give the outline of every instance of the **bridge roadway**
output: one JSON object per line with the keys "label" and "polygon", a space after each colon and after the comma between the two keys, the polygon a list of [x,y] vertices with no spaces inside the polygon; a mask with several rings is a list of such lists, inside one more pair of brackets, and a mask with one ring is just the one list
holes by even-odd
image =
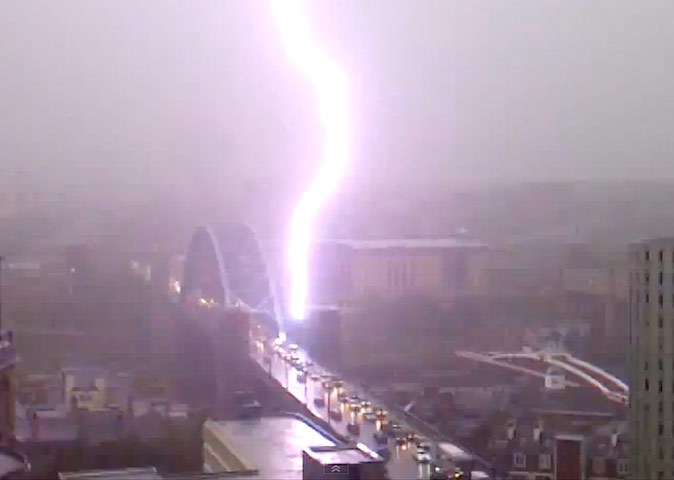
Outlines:
{"label": "bridge roadway", "polygon": [[[284,388],[300,402],[306,405],[309,411],[315,416],[324,420],[339,434],[376,451],[388,445],[391,457],[387,465],[389,474],[392,479],[409,480],[427,480],[430,476],[430,466],[419,464],[411,457],[414,449],[410,447],[400,447],[390,438],[387,445],[378,445],[375,440],[376,424],[371,422],[359,421],[360,427],[360,435],[354,436],[347,431],[347,425],[352,417],[351,413],[342,409],[342,421],[337,421],[330,417],[328,407],[335,409],[340,409],[336,391],[331,395],[330,405],[318,406],[313,402],[316,397],[324,396],[324,391],[320,382],[311,381],[311,374],[323,375],[331,373],[315,364],[305,382],[298,381],[298,371],[277,355],[271,354],[271,365],[265,362],[265,355],[253,344],[251,357]],[[363,398],[367,398],[359,389],[351,385],[345,384],[345,389],[350,396],[357,395]],[[404,422],[389,415],[389,420],[396,422],[407,428]],[[303,361],[309,360],[306,354],[300,350],[299,354]]]}
{"label": "bridge roadway", "polygon": [[[385,447],[392,453],[387,465],[390,478],[404,480],[428,480],[431,473],[431,465],[417,463],[412,456],[416,449],[415,445],[398,446],[390,437],[386,445],[377,444],[374,435],[377,430],[377,423],[363,420],[362,415],[355,415],[340,405],[336,392],[331,393],[330,402],[320,406],[314,403],[314,399],[326,395],[321,382],[312,380],[311,375],[335,375],[315,363],[310,369],[305,382],[298,381],[298,371],[278,355],[266,352],[261,344],[253,340],[251,346],[251,357],[285,389],[300,402],[305,405],[312,414],[328,423],[336,432],[354,442],[363,444],[374,452]],[[344,388],[348,396],[356,395],[362,399],[371,400],[372,404],[388,409],[388,421],[400,424],[405,431],[415,432],[431,441],[432,447],[431,455],[435,459],[437,452],[437,442],[441,441],[446,445],[452,445],[444,439],[439,440],[434,436],[423,435],[419,428],[413,428],[401,415],[397,415],[384,404],[354,385],[345,382]],[[358,435],[352,435],[347,429],[347,425],[355,416],[361,429]],[[471,477],[475,479],[485,479],[489,477],[484,470],[475,470]],[[342,413],[342,420],[336,420],[329,415],[329,409],[339,409]],[[298,353],[302,362],[306,363],[310,359],[306,353],[299,349]],[[475,466],[484,462],[476,457]],[[271,359],[268,364],[265,358]]]}

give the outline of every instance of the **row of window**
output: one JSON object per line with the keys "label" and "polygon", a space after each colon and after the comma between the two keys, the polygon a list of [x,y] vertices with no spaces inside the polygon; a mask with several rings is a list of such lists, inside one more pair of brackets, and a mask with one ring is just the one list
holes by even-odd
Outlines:
{"label": "row of window", "polygon": [[[664,404],[661,400],[658,404],[658,436],[664,436],[665,434],[664,432],[665,430],[663,418],[664,412]],[[644,417],[646,418],[646,426],[650,425],[650,421],[648,419],[650,412],[650,408],[648,404],[645,404],[643,409],[644,413]],[[671,434],[674,438],[674,424],[671,424]]]}
{"label": "row of window", "polygon": [[[650,382],[648,377],[644,379],[644,389],[646,392],[650,391]],[[658,392],[662,394],[663,390],[664,384],[662,379],[661,379],[659,380],[658,381]],[[672,392],[674,392],[674,381],[672,384]]]}
{"label": "row of window", "polygon": [[387,284],[390,290],[396,290],[400,288],[404,288],[414,286],[415,282],[414,276],[414,268],[413,264],[405,262],[392,262],[388,264],[387,275]]}
{"label": "row of window", "polygon": [[[661,308],[662,307],[664,306],[664,294],[659,292],[658,297],[658,304]],[[649,291],[645,293],[645,297],[644,299],[646,304],[649,304],[651,299]],[[636,294],[636,303],[638,304],[640,301],[640,296],[638,291]],[[672,295],[672,302],[674,305],[674,295]]]}
{"label": "row of window", "polygon": [[[657,253],[658,262],[663,263],[665,255],[663,250],[659,250]],[[650,250],[645,250],[644,253],[644,259],[646,262],[650,262],[651,260]],[[674,252],[672,252],[672,261],[674,261]]]}
{"label": "row of window", "polygon": [[[644,282],[647,286],[650,285],[650,279],[651,275],[649,270],[644,270],[643,273],[643,278]],[[664,273],[661,269],[658,273],[658,284],[661,286],[665,285],[664,284]],[[638,281],[639,277],[640,276],[636,272],[635,276]],[[674,273],[672,276],[672,281],[674,284]]]}
{"label": "row of window", "polygon": [[[538,469],[543,470],[548,470],[552,469],[552,458],[551,454],[540,454],[538,457]],[[526,455],[520,452],[516,452],[513,456],[513,463],[514,467],[519,468],[526,468]]]}
{"label": "row of window", "polygon": [[[552,454],[540,454],[538,457],[538,470],[548,470],[552,469]],[[602,475],[606,473],[605,459],[601,458],[592,458],[592,472],[597,475]],[[522,469],[526,468],[526,454],[519,452],[513,454],[513,467]],[[618,459],[616,466],[617,472],[620,475],[625,475],[628,473],[629,469],[628,461],[625,459]]]}
{"label": "row of window", "polygon": [[[658,358],[657,361],[657,370],[659,371],[663,371],[664,367],[664,362],[662,358]],[[650,364],[648,360],[644,360],[644,369],[645,371],[649,371]],[[674,369],[674,361],[672,364],[672,368]]]}

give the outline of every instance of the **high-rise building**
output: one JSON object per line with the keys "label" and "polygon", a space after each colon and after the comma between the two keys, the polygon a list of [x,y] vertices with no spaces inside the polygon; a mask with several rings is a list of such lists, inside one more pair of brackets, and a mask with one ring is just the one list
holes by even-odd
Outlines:
{"label": "high-rise building", "polygon": [[646,240],[631,246],[630,297],[630,388],[631,475],[635,479],[653,479],[674,478],[674,238]]}

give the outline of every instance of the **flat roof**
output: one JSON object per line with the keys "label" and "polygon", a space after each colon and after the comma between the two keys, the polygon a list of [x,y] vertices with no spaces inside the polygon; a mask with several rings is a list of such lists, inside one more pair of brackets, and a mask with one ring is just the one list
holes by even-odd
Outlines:
{"label": "flat roof", "polygon": [[487,245],[478,241],[454,238],[424,238],[406,239],[382,239],[366,240],[344,239],[330,239],[317,241],[320,244],[337,244],[349,247],[358,250],[366,250],[396,248],[409,249],[431,249],[454,248],[486,248]]}
{"label": "flat roof", "polygon": [[59,480],[114,480],[118,479],[148,480],[159,480],[162,478],[152,466],[148,468],[133,468],[110,470],[95,470],[75,472],[63,472],[59,473]]}
{"label": "flat roof", "polygon": [[315,448],[309,447],[305,449],[308,454],[325,465],[336,464],[360,464],[366,462],[373,462],[375,459],[359,448],[354,446],[345,445],[329,448]]}
{"label": "flat roof", "polygon": [[305,448],[314,446],[329,447],[336,444],[333,440],[328,438],[307,423],[293,416],[281,416],[279,417],[264,417],[259,419],[211,422],[211,431],[237,455],[242,455],[242,462],[259,471],[258,478],[273,478],[277,480],[298,480],[302,478],[302,469],[303,465],[302,454]]}

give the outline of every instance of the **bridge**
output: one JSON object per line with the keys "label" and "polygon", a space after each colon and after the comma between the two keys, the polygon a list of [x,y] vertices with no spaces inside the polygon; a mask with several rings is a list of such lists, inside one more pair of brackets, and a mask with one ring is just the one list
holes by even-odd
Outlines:
{"label": "bridge", "polygon": [[615,403],[627,405],[629,397],[629,388],[627,384],[614,375],[588,362],[578,358],[567,352],[549,351],[526,351],[510,353],[492,352],[485,354],[467,351],[459,351],[455,352],[458,356],[519,372],[528,375],[544,378],[547,368],[553,366],[564,371],[572,380],[566,380],[566,386],[575,387],[585,385],[596,389],[609,400]]}
{"label": "bridge", "polygon": [[[254,364],[267,374],[277,388],[282,388],[309,412],[311,419],[320,425],[327,425],[337,436],[354,443],[358,443],[373,452],[387,447],[391,455],[388,465],[389,476],[395,479],[428,479],[431,474],[429,464],[418,464],[413,457],[414,451],[393,444],[390,439],[386,445],[378,444],[375,434],[382,426],[378,423],[365,421],[362,416],[348,414],[335,416],[334,408],[339,405],[335,391],[325,389],[323,378],[339,376],[313,361],[301,348],[297,353],[305,364],[312,364],[304,380],[287,360],[268,351],[269,346],[280,343],[284,335],[283,310],[276,285],[270,274],[267,261],[253,230],[246,225],[237,223],[213,227],[198,227],[190,239],[185,260],[183,281],[179,288],[180,301],[198,310],[241,309],[249,311],[258,322],[251,338],[249,353]],[[373,398],[361,387],[345,383],[342,388],[350,395],[357,395],[387,409],[391,421],[401,424],[404,430],[414,432],[430,440],[433,445],[451,443],[432,427],[385,403],[382,399]],[[490,478],[485,472],[493,472],[492,467],[483,459],[471,454],[472,478]],[[349,423],[358,424],[358,433],[348,427]],[[315,400],[319,396],[328,399],[327,405]]]}

